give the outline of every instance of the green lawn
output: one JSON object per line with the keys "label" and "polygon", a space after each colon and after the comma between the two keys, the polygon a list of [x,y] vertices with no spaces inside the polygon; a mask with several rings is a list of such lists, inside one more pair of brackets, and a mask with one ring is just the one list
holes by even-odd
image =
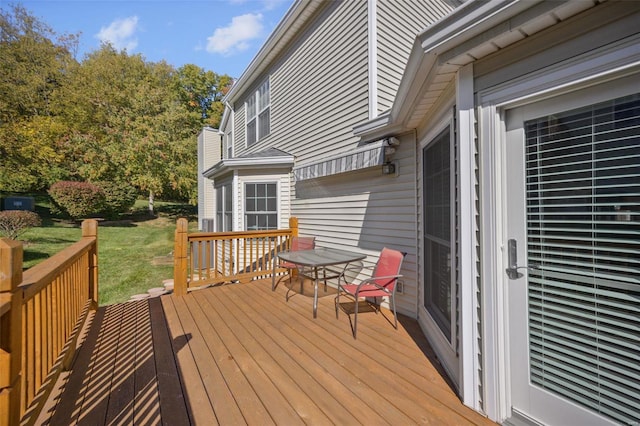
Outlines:
{"label": "green lawn", "polygon": [[[162,286],[162,280],[173,277],[172,254],[175,224],[178,217],[187,217],[192,221],[195,207],[172,203],[156,202],[157,217],[151,218],[144,215],[145,203],[141,201],[136,204],[135,213],[124,218],[126,220],[110,223],[101,221],[98,228],[98,244],[99,298],[100,306],[127,301],[133,294],[144,293],[150,288]],[[81,230],[78,224],[51,218],[45,205],[37,200],[37,211],[43,219],[43,226],[26,231],[20,238],[24,243],[24,268],[32,266],[80,239]]]}

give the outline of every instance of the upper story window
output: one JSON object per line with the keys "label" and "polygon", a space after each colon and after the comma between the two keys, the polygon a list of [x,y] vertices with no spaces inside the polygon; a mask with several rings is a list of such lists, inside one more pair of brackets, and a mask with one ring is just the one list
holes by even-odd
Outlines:
{"label": "upper story window", "polygon": [[228,159],[233,158],[233,134],[230,130],[226,136],[226,158]]}
{"label": "upper story window", "polygon": [[247,145],[251,145],[268,135],[270,132],[270,95],[269,80],[266,80],[253,95],[248,98],[246,104],[246,123]]}

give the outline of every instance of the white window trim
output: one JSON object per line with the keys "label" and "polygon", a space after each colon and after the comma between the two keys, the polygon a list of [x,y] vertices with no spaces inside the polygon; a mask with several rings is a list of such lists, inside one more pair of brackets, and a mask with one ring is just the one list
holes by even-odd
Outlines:
{"label": "white window trim", "polygon": [[241,222],[240,229],[245,230],[245,216],[247,212],[245,208],[246,190],[246,184],[276,184],[276,220],[277,228],[279,228],[280,221],[281,217],[281,209],[280,209],[282,198],[280,181],[277,179],[273,180],[263,179],[243,179],[240,183],[242,192],[241,197],[241,207],[239,217],[239,221]]}
{"label": "white window trim", "polygon": [[[271,132],[261,138],[260,137],[260,115],[265,111],[271,107],[271,88],[270,79],[268,76],[247,99],[252,98],[255,100],[255,115],[253,119],[255,120],[255,141],[249,145],[249,138],[248,125],[251,120],[247,113],[248,109],[248,102],[245,100],[245,145],[247,148],[256,144],[270,134]],[[264,108],[260,109],[260,90],[265,84],[269,86],[269,103]],[[269,117],[269,123],[271,120]]]}

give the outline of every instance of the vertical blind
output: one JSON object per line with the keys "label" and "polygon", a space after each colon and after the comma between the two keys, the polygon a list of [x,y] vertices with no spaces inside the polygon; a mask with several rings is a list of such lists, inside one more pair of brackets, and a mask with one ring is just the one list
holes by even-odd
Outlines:
{"label": "vertical blind", "polygon": [[533,384],[623,424],[638,424],[640,420],[640,111],[640,93],[583,108],[547,116],[526,122],[526,176],[528,263],[540,267],[529,272],[529,305],[530,377]]}

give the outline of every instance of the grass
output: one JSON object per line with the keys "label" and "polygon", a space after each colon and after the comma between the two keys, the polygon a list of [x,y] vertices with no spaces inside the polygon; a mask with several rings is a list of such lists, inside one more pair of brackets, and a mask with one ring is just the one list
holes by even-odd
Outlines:
{"label": "grass", "polygon": [[[133,294],[144,293],[150,288],[163,286],[162,280],[173,277],[172,255],[175,224],[178,217],[187,217],[190,222],[194,220],[195,208],[184,204],[164,202],[155,202],[156,216],[151,218],[146,212],[146,201],[140,200],[135,206],[132,213],[115,222],[100,222],[98,229],[98,247],[99,303],[105,305],[127,301]],[[80,239],[81,231],[79,223],[58,219],[49,214],[46,197],[36,197],[36,210],[43,219],[41,227],[29,229],[20,238],[24,244],[24,268],[28,268],[38,263]]]}

